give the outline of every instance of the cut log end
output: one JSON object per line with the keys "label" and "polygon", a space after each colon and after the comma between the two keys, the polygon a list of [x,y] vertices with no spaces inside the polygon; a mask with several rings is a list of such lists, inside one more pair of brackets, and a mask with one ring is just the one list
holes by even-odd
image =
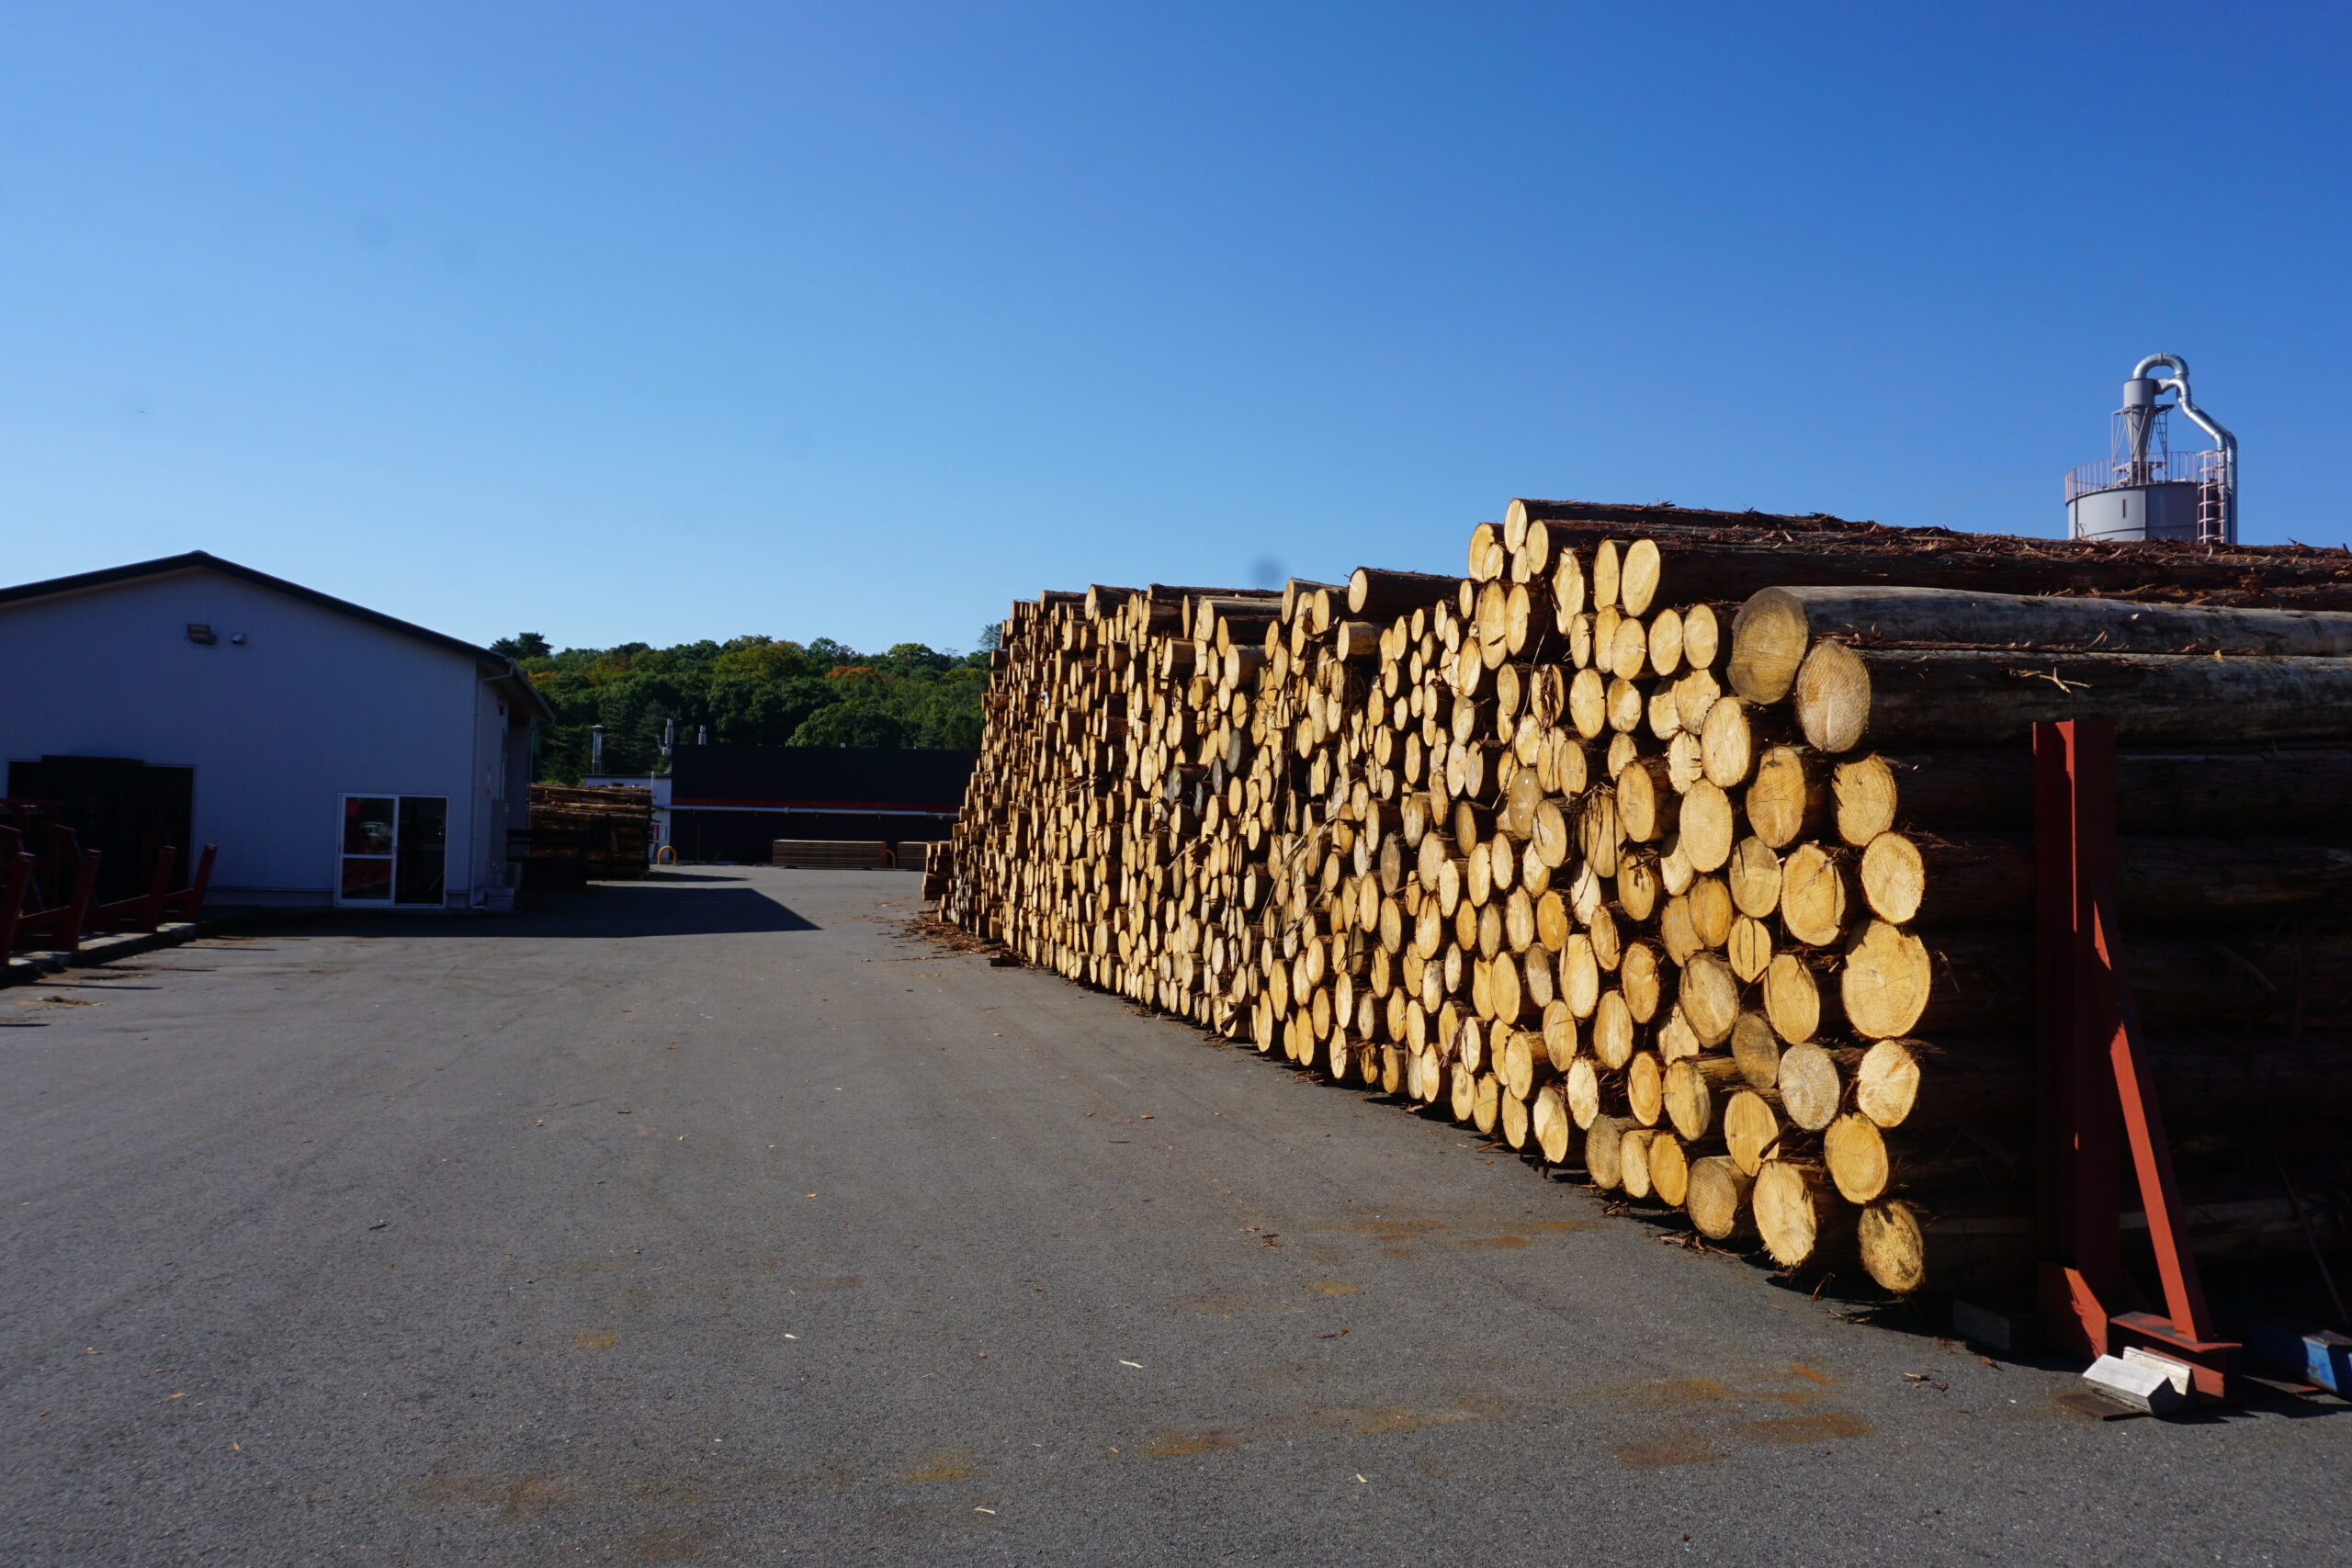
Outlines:
{"label": "cut log end", "polygon": [[1926,865],[1918,848],[1903,834],[1888,831],[1871,839],[1860,858],[1860,877],[1865,900],[1880,919],[1904,925],[1917,917],[1927,887]]}
{"label": "cut log end", "polygon": [[1898,1040],[1879,1040],[1865,1052],[1855,1074],[1854,1101],[1856,1108],[1881,1128],[1897,1127],[1909,1118],[1917,1100],[1921,1077],[1917,1058],[1907,1044]]}
{"label": "cut log end", "polygon": [[1875,1122],[1860,1111],[1847,1111],[1830,1122],[1823,1134],[1822,1156],[1840,1196],[1852,1204],[1868,1204],[1885,1194],[1891,1179],[1890,1158],[1883,1135]]}
{"label": "cut log end", "polygon": [[1871,704],[1871,671],[1860,656],[1843,643],[1826,641],[1815,644],[1799,668],[1793,693],[1797,718],[1807,743],[1819,751],[1833,755],[1843,753],[1859,744],[1868,728]]}
{"label": "cut log end", "polygon": [[1807,1042],[1789,1047],[1778,1062],[1777,1081],[1782,1110],[1793,1126],[1815,1133],[1830,1126],[1838,1112],[1842,1095],[1842,1087],[1836,1061],[1822,1045]]}
{"label": "cut log end", "polygon": [[1874,1040],[1899,1038],[1911,1032],[1928,1005],[1932,979],[1932,964],[1924,943],[1917,937],[1883,920],[1873,920],[1849,951],[1840,976],[1840,995],[1847,1021],[1859,1035]]}
{"label": "cut log end", "polygon": [[1838,834],[1848,845],[1864,847],[1894,827],[1898,801],[1897,783],[1893,770],[1883,757],[1874,754],[1839,763],[1833,772],[1832,786]]}
{"label": "cut log end", "polygon": [[1928,1279],[1926,1239],[1916,1205],[1897,1200],[1872,1203],[1862,1212],[1858,1224],[1858,1248],[1865,1271],[1881,1288],[1898,1294],[1909,1294],[1920,1290]]}
{"label": "cut log end", "polygon": [[1732,1056],[1742,1077],[1753,1088],[1767,1089],[1776,1088],[1781,1051],[1780,1038],[1764,1017],[1752,1011],[1741,1013],[1731,1036]]}
{"label": "cut log end", "polygon": [[1725,672],[1733,689],[1744,700],[1758,706],[1781,702],[1788,695],[1813,637],[1803,603],[1784,590],[1769,587],[1749,597],[1734,615],[1731,631],[1731,652]]}
{"label": "cut log end", "polygon": [[1713,1240],[1729,1240],[1747,1228],[1753,1177],[1728,1156],[1711,1156],[1690,1162],[1684,1209],[1700,1233]]}
{"label": "cut log end", "polygon": [[1783,926],[1792,939],[1810,946],[1830,946],[1840,941],[1844,935],[1847,905],[1845,868],[1819,845],[1809,843],[1798,845],[1782,862],[1779,905]]}
{"label": "cut log end", "polygon": [[1733,1163],[1743,1172],[1752,1177],[1759,1169],[1767,1154],[1779,1141],[1781,1131],[1778,1116],[1761,1095],[1745,1089],[1735,1093],[1724,1111],[1724,1144]]}
{"label": "cut log end", "polygon": [[1820,1173],[1810,1166],[1784,1159],[1767,1160],[1757,1175],[1751,1196],[1757,1228],[1770,1257],[1784,1268],[1794,1269],[1819,1259],[1844,1227],[1851,1224],[1850,1213],[1826,1188]]}

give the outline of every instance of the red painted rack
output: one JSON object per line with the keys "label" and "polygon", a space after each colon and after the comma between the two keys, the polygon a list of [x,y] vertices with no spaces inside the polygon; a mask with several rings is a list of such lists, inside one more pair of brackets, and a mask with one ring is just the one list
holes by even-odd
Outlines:
{"label": "red painted rack", "polygon": [[[2234,1343],[2216,1338],[2187,1238],[2169,1146],[2154,1093],[2115,912],[2117,873],[2114,728],[2109,720],[2037,723],[2033,737],[2036,771],[2040,1021],[2039,1306],[2055,1344],[2096,1357],[2136,1343],[2190,1365],[2199,1393],[2221,1396]],[[2161,1278],[2165,1313],[2153,1313],[2121,1262],[2121,1165],[2127,1144]]]}

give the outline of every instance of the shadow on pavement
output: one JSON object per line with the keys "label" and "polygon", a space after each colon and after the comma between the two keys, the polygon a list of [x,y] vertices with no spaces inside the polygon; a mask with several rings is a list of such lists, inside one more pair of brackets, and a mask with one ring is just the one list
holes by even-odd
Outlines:
{"label": "shadow on pavement", "polygon": [[[264,919],[243,929],[254,936],[293,932],[385,938],[576,938],[612,939],[812,931],[821,927],[765,893],[729,878],[711,876],[597,884],[583,889],[525,894],[520,910],[511,915],[431,911],[415,914],[334,910],[280,921]],[[703,886],[664,886],[690,881]]]}

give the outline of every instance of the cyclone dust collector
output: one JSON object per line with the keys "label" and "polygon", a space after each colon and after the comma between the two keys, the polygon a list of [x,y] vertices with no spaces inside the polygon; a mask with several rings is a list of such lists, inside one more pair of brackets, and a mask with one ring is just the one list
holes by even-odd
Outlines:
{"label": "cyclone dust collector", "polygon": [[[2123,405],[2111,417],[2110,457],[2073,468],[2064,479],[2070,537],[2077,539],[2130,540],[2156,539],[2235,544],[2237,534],[2236,438],[2192,402],[2188,363],[2178,355],[2153,355],[2142,360],[2123,386]],[[2168,446],[2167,415],[2176,408],[2216,444],[2213,449],[2174,454]],[[2149,375],[2157,367],[2173,372],[2161,381]],[[2165,391],[2175,395],[2173,403],[2157,401]]]}

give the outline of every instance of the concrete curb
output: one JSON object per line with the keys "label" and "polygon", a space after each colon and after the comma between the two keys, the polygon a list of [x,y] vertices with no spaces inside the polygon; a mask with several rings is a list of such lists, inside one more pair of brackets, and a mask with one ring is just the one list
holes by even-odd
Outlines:
{"label": "concrete curb", "polygon": [[77,951],[31,951],[6,959],[6,977],[0,985],[28,984],[71,968],[87,968],[181,944],[189,941],[264,924],[300,922],[312,912],[300,908],[258,908],[235,909],[195,922],[164,921],[156,931],[110,933],[87,939]]}

